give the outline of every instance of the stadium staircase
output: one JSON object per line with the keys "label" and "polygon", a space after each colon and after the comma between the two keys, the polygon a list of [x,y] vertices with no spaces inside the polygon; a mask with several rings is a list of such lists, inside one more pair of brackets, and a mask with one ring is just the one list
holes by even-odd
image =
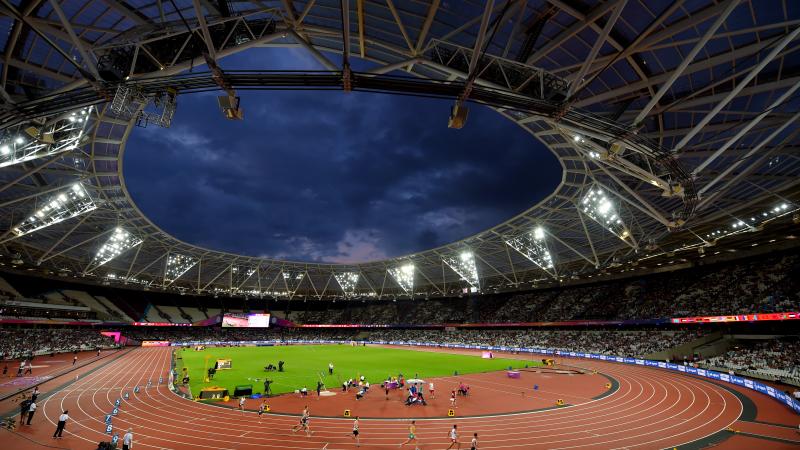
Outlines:
{"label": "stadium staircase", "polygon": [[[719,343],[724,342],[725,338],[721,332],[714,332],[673,348],[660,351],[644,355],[644,359],[648,359],[662,361],[670,359],[673,355],[680,358],[685,355],[689,357],[696,353],[701,353],[705,358],[706,354],[703,349],[707,349],[707,351],[711,351],[711,345],[719,345]],[[722,351],[714,354],[719,354],[728,349],[726,345]]]}
{"label": "stadium staircase", "polygon": [[24,297],[8,282],[4,278],[0,277],[0,293],[8,295],[8,296],[17,298],[20,297]]}
{"label": "stadium staircase", "polygon": [[103,296],[95,295],[94,298],[100,303],[108,310],[113,312],[114,314],[119,320],[127,322],[133,322],[132,318],[123,311],[107,298]]}
{"label": "stadium staircase", "polygon": [[88,307],[97,314],[97,317],[102,320],[109,320],[114,318],[108,308],[103,305],[96,299],[84,291],[66,290],[62,290],[61,293],[67,298],[74,300],[83,305]]}

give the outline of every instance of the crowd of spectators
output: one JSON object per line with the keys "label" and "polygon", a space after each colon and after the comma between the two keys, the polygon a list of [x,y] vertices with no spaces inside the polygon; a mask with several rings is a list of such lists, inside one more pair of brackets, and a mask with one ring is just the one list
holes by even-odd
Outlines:
{"label": "crowd of spectators", "polygon": [[329,303],[327,309],[290,310],[286,319],[300,323],[413,324],[539,322],[590,319],[617,320],[648,319],[687,316],[720,315],[796,311],[800,310],[800,255],[794,254],[691,269],[584,286],[545,289],[513,294],[499,294],[439,299],[385,301],[365,300],[352,300]]}
{"label": "crowd of spectators", "polygon": [[52,327],[50,328],[0,328],[0,355],[6,360],[45,354],[92,350],[114,347],[114,338],[102,335],[98,331],[82,328]]}
{"label": "crowd of spectators", "polygon": [[772,339],[754,342],[740,341],[733,347],[723,354],[702,360],[703,364],[712,367],[725,368],[740,372],[744,371],[758,373],[769,377],[780,378],[800,378],[800,340],[796,338]]}

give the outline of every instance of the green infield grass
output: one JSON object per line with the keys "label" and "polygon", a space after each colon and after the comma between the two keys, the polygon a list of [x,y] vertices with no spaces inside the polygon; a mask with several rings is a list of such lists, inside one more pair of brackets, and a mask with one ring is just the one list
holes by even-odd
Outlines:
{"label": "green infield grass", "polygon": [[[318,380],[322,379],[327,389],[340,389],[343,381],[350,378],[356,379],[362,375],[375,387],[390,376],[395,376],[402,373],[407,380],[418,376],[423,379],[444,376],[452,376],[456,371],[460,374],[487,372],[513,368],[540,366],[541,362],[531,360],[487,359],[476,356],[376,347],[357,347],[343,345],[303,345],[264,347],[209,347],[202,351],[187,349],[177,350],[177,371],[180,378],[183,366],[188,369],[192,394],[197,396],[204,387],[215,386],[225,387],[232,394],[235,386],[252,384],[254,393],[263,393],[263,381],[266,376],[273,381],[271,388],[273,394],[292,392],[306,386],[310,393],[315,391]],[[213,366],[217,359],[231,359],[232,369],[218,370],[213,380],[204,382],[206,368]],[[285,361],[284,372],[265,371],[264,367],[270,363],[277,365],[279,360]],[[328,365],[331,361],[334,365],[334,375],[328,376]]]}

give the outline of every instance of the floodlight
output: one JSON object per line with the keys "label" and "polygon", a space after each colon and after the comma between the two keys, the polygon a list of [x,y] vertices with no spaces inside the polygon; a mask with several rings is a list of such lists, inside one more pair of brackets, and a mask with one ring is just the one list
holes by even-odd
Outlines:
{"label": "floodlight", "polygon": [[[55,118],[49,118],[45,125],[27,123],[11,128],[0,140],[0,167],[10,166],[39,158],[53,155],[74,149],[81,145],[85,136],[85,128],[88,121],[83,119],[76,120],[77,117],[85,116],[92,107],[82,109],[64,114]],[[22,133],[26,133],[29,138],[24,137]]]}
{"label": "floodlight", "polygon": [[117,227],[103,245],[99,248],[92,261],[91,266],[95,268],[103,265],[130,249],[142,243],[144,241],[121,227]]}
{"label": "floodlight", "polygon": [[600,188],[594,187],[586,193],[581,201],[580,206],[581,211],[613,234],[624,240],[631,235],[618,213],[617,208],[611,198]]}
{"label": "floodlight", "polygon": [[197,263],[197,259],[191,256],[178,253],[171,253],[168,255],[164,278],[166,283],[170,283],[175,281]]}
{"label": "floodlight", "polygon": [[76,182],[70,187],[63,190],[53,195],[43,202],[43,205],[33,212],[30,217],[25,220],[11,230],[17,237],[25,235],[96,209],[97,207],[91,197],[80,182]]}
{"label": "floodlight", "polygon": [[346,297],[350,297],[354,294],[359,278],[359,273],[355,272],[345,272],[341,273],[334,273],[335,278],[342,289]]}
{"label": "floodlight", "polygon": [[470,251],[463,251],[458,258],[447,256],[443,258],[443,261],[455,271],[461,278],[472,286],[472,287],[479,288],[479,281],[474,254]]}
{"label": "floodlight", "polygon": [[251,266],[246,266],[232,265],[230,271],[230,291],[234,292],[238,291],[239,287],[243,284],[256,272],[256,268]]}
{"label": "floodlight", "polygon": [[304,277],[305,272],[301,271],[283,271],[282,276],[284,280],[286,288],[289,293],[294,293],[297,289],[301,283]]}
{"label": "floodlight", "polygon": [[413,295],[414,281],[414,274],[415,266],[412,264],[405,264],[405,265],[388,269],[388,271],[402,289],[409,295]]}
{"label": "floodlight", "polygon": [[532,231],[510,239],[505,241],[508,245],[524,256],[543,270],[555,278],[557,274],[552,256],[546,244],[545,237],[545,232],[543,227],[539,226]]}

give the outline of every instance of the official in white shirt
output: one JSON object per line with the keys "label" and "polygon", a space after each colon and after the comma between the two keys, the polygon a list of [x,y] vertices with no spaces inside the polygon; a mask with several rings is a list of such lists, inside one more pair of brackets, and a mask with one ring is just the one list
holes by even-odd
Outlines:
{"label": "official in white shirt", "polygon": [[66,409],[59,417],[59,419],[56,430],[54,433],[53,438],[61,438],[64,429],[67,421],[69,420],[68,412]]}
{"label": "official in white shirt", "polygon": [[133,438],[132,429],[129,428],[126,433],[123,437],[122,442],[122,450],[128,450],[132,449],[133,443]]}

